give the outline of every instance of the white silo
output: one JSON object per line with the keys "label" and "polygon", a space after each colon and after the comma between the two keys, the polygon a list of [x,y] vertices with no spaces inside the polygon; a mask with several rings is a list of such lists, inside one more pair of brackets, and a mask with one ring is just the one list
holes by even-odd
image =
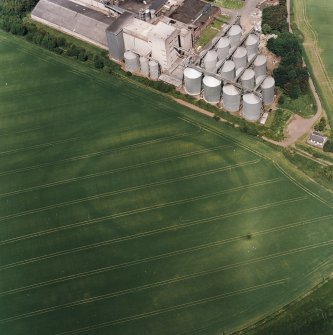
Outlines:
{"label": "white silo", "polygon": [[239,91],[235,86],[231,85],[227,85],[223,86],[223,105],[225,109],[226,110],[230,112],[235,112],[239,111],[240,107],[240,102],[241,96]]}
{"label": "white silo", "polygon": [[221,37],[216,46],[217,50],[217,52],[219,60],[224,60],[228,57],[229,53],[230,45],[230,40],[226,37]]}
{"label": "white silo", "polygon": [[201,91],[201,89],[202,73],[192,68],[186,68],[184,71],[184,88],[187,94],[192,95],[199,95]]}
{"label": "white silo", "polygon": [[213,50],[209,50],[211,51],[208,51],[204,59],[204,64],[205,68],[208,72],[215,73],[217,61],[218,59],[217,52]]}
{"label": "white silo", "polygon": [[127,51],[124,53],[125,69],[125,70],[131,72],[135,72],[139,71],[139,56],[131,51]]}
{"label": "white silo", "polygon": [[229,29],[228,34],[230,41],[231,47],[235,47],[235,46],[239,45],[242,33],[242,30],[240,26],[238,25],[234,25]]}
{"label": "white silo", "polygon": [[263,99],[263,103],[266,105],[270,104],[273,102],[274,98],[275,85],[275,81],[273,77],[269,76],[268,75],[261,85]]}
{"label": "white silo", "polygon": [[140,64],[141,74],[144,76],[148,77],[149,75],[149,62],[147,58],[145,57],[140,57]]}
{"label": "white silo", "polygon": [[248,89],[249,89],[253,90],[255,85],[255,74],[253,70],[251,69],[246,69],[241,77],[241,81],[243,88]]}
{"label": "white silo", "polygon": [[243,115],[246,120],[253,121],[257,121],[260,117],[262,104],[260,98],[255,95],[256,94],[250,93],[248,94],[244,94],[243,97]]}
{"label": "white silo", "polygon": [[247,52],[245,48],[243,47],[238,47],[233,55],[233,60],[235,64],[236,69],[243,68],[245,68],[247,64]]}
{"label": "white silo", "polygon": [[256,78],[260,77],[261,76],[266,75],[267,67],[267,60],[266,56],[262,55],[258,55],[254,62],[254,69]]}
{"label": "white silo", "polygon": [[217,103],[220,101],[221,93],[221,80],[219,80],[211,76],[205,76],[203,80],[203,96],[206,101],[210,103]]}
{"label": "white silo", "polygon": [[226,79],[232,81],[235,79],[235,65],[233,61],[227,60],[222,67],[221,71],[221,75],[223,79]]}
{"label": "white silo", "polygon": [[149,62],[149,66],[150,78],[154,80],[158,80],[159,76],[159,65],[156,61],[152,60],[150,61]]}
{"label": "white silo", "polygon": [[245,46],[248,54],[248,56],[255,54],[259,53],[258,52],[259,41],[258,36],[254,34],[250,34],[246,40],[245,42]]}

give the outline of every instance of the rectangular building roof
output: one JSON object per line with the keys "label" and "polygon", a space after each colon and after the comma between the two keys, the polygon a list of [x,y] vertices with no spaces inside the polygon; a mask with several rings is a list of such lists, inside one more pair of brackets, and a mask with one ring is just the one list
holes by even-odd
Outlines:
{"label": "rectangular building roof", "polygon": [[154,35],[154,36],[164,40],[171,36],[176,30],[176,28],[161,21],[159,21],[153,28],[151,31],[151,34]]}
{"label": "rectangular building roof", "polygon": [[68,0],[40,0],[32,12],[32,18],[43,22],[57,29],[67,31],[67,32],[100,46],[107,47],[106,30],[114,21],[116,18],[110,17],[103,13],[73,2]]}
{"label": "rectangular building roof", "polygon": [[115,34],[118,34],[133,18],[133,14],[126,12],[125,12],[116,19],[107,29],[109,31]]}
{"label": "rectangular building roof", "polygon": [[148,36],[150,32],[153,28],[154,26],[150,23],[134,18],[123,28],[124,33],[126,33],[130,35],[146,41],[148,41]]}

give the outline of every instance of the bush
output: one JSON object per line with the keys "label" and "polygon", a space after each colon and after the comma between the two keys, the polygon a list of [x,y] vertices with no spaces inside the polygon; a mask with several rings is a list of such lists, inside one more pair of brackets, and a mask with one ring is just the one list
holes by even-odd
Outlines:
{"label": "bush", "polygon": [[333,152],[333,141],[329,139],[329,140],[326,141],[323,148],[324,152]]}
{"label": "bush", "polygon": [[94,58],[94,65],[96,69],[100,69],[104,68],[104,63],[103,59],[102,59],[98,56],[96,55]]}
{"label": "bush", "polygon": [[315,130],[319,131],[323,131],[326,127],[326,125],[327,123],[325,118],[323,116],[317,124],[316,124],[314,128],[315,128]]}

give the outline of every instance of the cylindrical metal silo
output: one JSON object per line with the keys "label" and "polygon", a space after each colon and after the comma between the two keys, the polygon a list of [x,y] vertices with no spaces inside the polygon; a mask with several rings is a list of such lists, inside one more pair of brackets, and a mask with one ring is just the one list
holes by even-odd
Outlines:
{"label": "cylindrical metal silo", "polygon": [[258,55],[254,62],[254,69],[256,78],[260,77],[261,76],[266,75],[267,60],[266,56],[262,55]]}
{"label": "cylindrical metal silo", "polygon": [[250,93],[248,94],[244,94],[243,97],[243,115],[246,120],[253,121],[257,121],[260,117],[262,104],[260,98],[255,95],[256,94]]}
{"label": "cylindrical metal silo", "polygon": [[156,61],[152,60],[150,61],[149,62],[149,66],[150,78],[154,80],[158,80],[159,76],[159,65]]}
{"label": "cylindrical metal silo", "polygon": [[261,85],[263,99],[263,103],[266,105],[270,104],[273,102],[274,98],[275,85],[275,81],[273,77],[269,76],[268,75]]}
{"label": "cylindrical metal silo", "polygon": [[243,88],[248,89],[254,90],[255,80],[255,74],[253,70],[251,69],[246,69],[241,77],[241,81]]}
{"label": "cylindrical metal silo", "polygon": [[154,13],[156,12],[155,9],[151,9],[150,12],[151,19],[154,19],[156,14]]}
{"label": "cylindrical metal silo", "polygon": [[217,52],[219,60],[223,60],[227,58],[229,54],[230,44],[230,40],[226,37],[221,37],[219,41],[216,46],[217,50]]}
{"label": "cylindrical metal silo", "polygon": [[230,41],[231,47],[233,47],[237,46],[240,42],[241,37],[242,33],[242,30],[240,26],[238,25],[234,25],[229,29],[228,34]]}
{"label": "cylindrical metal silo", "polygon": [[201,91],[201,89],[202,73],[192,68],[186,68],[184,71],[184,88],[187,94],[192,95],[199,95]]}
{"label": "cylindrical metal silo", "polygon": [[221,75],[223,79],[227,79],[233,81],[235,78],[235,65],[233,61],[227,60],[222,67],[221,71]]}
{"label": "cylindrical metal silo", "polygon": [[248,56],[259,53],[258,52],[259,40],[256,34],[250,34],[246,40],[245,42],[245,46],[248,54]]}
{"label": "cylindrical metal silo", "polygon": [[213,50],[209,50],[211,51],[208,51],[204,59],[204,63],[205,69],[209,72],[214,73],[216,69],[217,60],[218,60],[217,52]]}
{"label": "cylindrical metal silo", "polygon": [[139,56],[131,51],[127,51],[124,53],[125,69],[125,70],[131,72],[135,72],[139,71]]}
{"label": "cylindrical metal silo", "polygon": [[240,107],[240,103],[241,95],[239,91],[235,86],[231,85],[226,85],[224,86],[223,87],[223,105],[226,110],[230,112],[235,112],[239,111]]}
{"label": "cylindrical metal silo", "polygon": [[210,103],[217,103],[220,101],[221,93],[221,81],[211,76],[205,76],[203,80],[203,96],[206,101]]}
{"label": "cylindrical metal silo", "polygon": [[233,55],[233,60],[235,64],[236,68],[237,69],[241,68],[245,68],[247,64],[247,52],[245,48],[243,47],[238,47]]}
{"label": "cylindrical metal silo", "polygon": [[140,57],[140,64],[141,74],[144,76],[148,77],[149,75],[149,62],[147,58],[145,57]]}

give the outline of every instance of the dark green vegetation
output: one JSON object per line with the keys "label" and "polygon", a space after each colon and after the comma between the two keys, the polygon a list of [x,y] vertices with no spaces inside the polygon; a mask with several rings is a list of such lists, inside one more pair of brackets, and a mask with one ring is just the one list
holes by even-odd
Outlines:
{"label": "dark green vegetation", "polygon": [[277,318],[257,328],[253,332],[249,332],[248,335],[293,335],[297,334],[308,335],[329,335],[333,333],[333,306],[332,302],[333,290],[333,281],[330,281],[319,288],[294,305],[289,307],[286,312],[281,313]]}
{"label": "dark green vegetation", "polygon": [[[332,199],[318,186],[299,176],[284,163],[278,152],[250,137],[190,111],[153,92],[49,53],[12,36],[0,33],[0,88],[1,146],[0,183],[1,187],[0,234],[0,333],[8,335],[25,334],[194,334],[214,334],[244,326],[269,314],[309,289],[331,271],[329,260],[332,256]],[[263,153],[283,165],[283,170],[264,157]],[[294,183],[292,178],[302,181],[303,186]],[[313,191],[322,195],[330,204],[318,197]]]}
{"label": "dark green vegetation", "polygon": [[324,145],[323,151],[324,150],[326,152],[333,152],[333,140],[329,139],[330,140],[327,140],[325,144]]}
{"label": "dark green vegetation", "polygon": [[[269,50],[281,58],[281,61],[278,68],[273,71],[273,75],[276,81],[276,83],[282,90],[285,95],[293,100],[299,100],[294,104],[299,105],[301,104],[306,110],[303,113],[303,108],[296,111],[295,112],[304,116],[314,115],[315,107],[314,99],[310,91],[308,69],[304,67],[302,55],[302,47],[297,37],[288,31],[286,0],[282,0],[279,5],[265,8],[263,12],[262,28],[264,33],[268,34],[273,33],[279,36],[276,39],[272,38],[268,41],[267,46]],[[302,104],[304,99],[311,101],[313,106],[309,109],[309,104]],[[289,104],[291,108],[295,106],[291,101]]]}
{"label": "dark green vegetation", "polygon": [[267,132],[267,136],[275,140],[279,141],[284,139],[284,129],[287,122],[290,118],[292,114],[288,111],[280,109],[277,109],[273,114],[271,122],[270,128]]}
{"label": "dark green vegetation", "polygon": [[275,6],[270,6],[263,9],[262,18],[262,28],[264,34],[272,34],[270,33],[278,34],[282,32],[288,32],[287,13],[286,0],[280,0],[279,5]]}

